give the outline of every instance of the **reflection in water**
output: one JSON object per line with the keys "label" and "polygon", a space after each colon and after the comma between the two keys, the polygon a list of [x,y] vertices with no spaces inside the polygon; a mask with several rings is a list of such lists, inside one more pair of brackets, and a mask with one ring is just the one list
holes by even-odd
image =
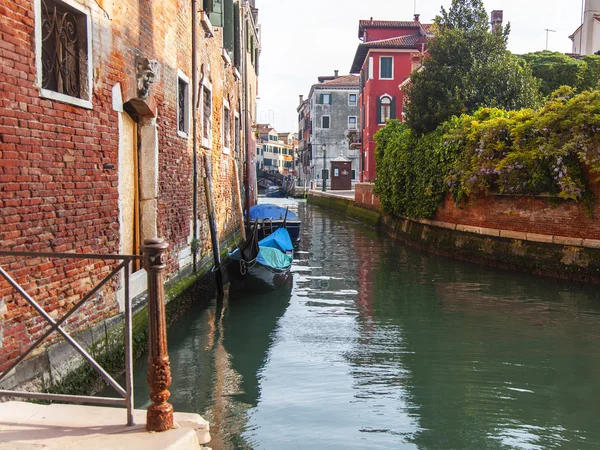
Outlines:
{"label": "reflection in water", "polygon": [[[321,448],[531,449],[564,448],[600,448],[600,429],[596,424],[600,409],[600,301],[596,289],[506,272],[500,272],[415,251],[394,242],[357,223],[306,204],[282,200],[296,208],[303,221],[302,239],[293,270],[293,284],[264,296],[236,294],[218,305],[193,310],[169,330],[169,347],[173,371],[172,401],[177,411],[198,412],[211,421],[212,448],[251,448],[272,449],[312,447]],[[141,362],[136,373],[138,408],[146,401],[145,363]]]}

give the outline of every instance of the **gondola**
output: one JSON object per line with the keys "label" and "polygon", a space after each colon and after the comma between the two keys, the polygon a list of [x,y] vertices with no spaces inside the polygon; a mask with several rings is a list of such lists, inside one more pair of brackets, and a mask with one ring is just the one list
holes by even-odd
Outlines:
{"label": "gondola", "polygon": [[258,240],[258,221],[255,220],[248,238],[234,251],[228,254],[224,262],[234,288],[241,287],[248,290],[261,291],[273,290],[282,285],[288,280],[293,257],[292,256],[293,246],[288,231],[284,228],[280,228],[262,240]]}
{"label": "gondola", "polygon": [[300,238],[300,232],[301,222],[297,215],[285,208],[272,204],[259,204],[250,208],[250,219],[251,223],[258,220],[259,225],[258,234],[258,238],[262,239],[280,228],[286,228],[288,232],[293,245],[297,245]]}

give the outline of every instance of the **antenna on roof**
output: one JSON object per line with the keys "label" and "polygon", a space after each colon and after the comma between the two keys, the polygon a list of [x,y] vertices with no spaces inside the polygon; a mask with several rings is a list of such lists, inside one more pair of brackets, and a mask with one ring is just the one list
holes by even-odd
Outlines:
{"label": "antenna on roof", "polygon": [[417,0],[414,0],[414,14],[416,15]]}
{"label": "antenna on roof", "polygon": [[556,30],[549,29],[545,29],[546,33],[546,50],[548,50],[548,33],[551,32],[556,32]]}

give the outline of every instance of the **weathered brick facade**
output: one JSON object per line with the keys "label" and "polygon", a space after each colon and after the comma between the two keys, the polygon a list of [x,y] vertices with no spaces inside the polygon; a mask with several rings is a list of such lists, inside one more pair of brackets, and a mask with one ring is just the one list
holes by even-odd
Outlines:
{"label": "weathered brick facade", "polygon": [[[170,244],[167,279],[190,267],[193,218],[193,150],[191,118],[184,133],[178,127],[179,78],[187,79],[188,87],[185,97],[190,117],[195,109],[192,103],[192,1],[179,0],[142,1],[132,0],[69,0],[54,2],[79,14],[81,24],[87,22],[90,68],[89,105],[44,94],[41,89],[40,44],[42,5],[52,0],[0,0],[0,249],[5,250],[115,254],[136,251],[139,240],[159,235]],[[248,110],[244,121],[244,91],[257,95],[256,52],[243,72],[224,56],[222,27],[214,27],[211,36],[198,21],[198,79],[209,79],[212,89],[212,145],[202,147],[203,108],[198,108],[198,225],[200,245],[198,260],[211,251],[201,160],[205,151],[211,156],[218,233],[221,241],[236,233],[240,223],[234,186],[233,163],[243,164],[246,127],[254,121],[254,108]],[[54,317],[60,317],[116,264],[85,260],[0,257],[0,265]],[[45,323],[5,281],[0,281],[0,371],[47,328]],[[118,281],[106,287],[69,321],[69,330],[85,328],[119,312]],[[158,62],[157,76],[146,99],[140,97],[136,77],[136,56]],[[239,115],[240,152],[223,150],[223,98],[230,104],[230,140],[235,141],[235,114]],[[243,0],[240,9],[242,29],[236,30],[242,43],[250,36],[257,42],[257,30],[250,18],[257,13]],[[137,241],[133,243],[129,237],[130,223],[136,226]],[[205,16],[199,0],[199,18]],[[246,103],[253,105],[255,100],[249,97]],[[136,219],[129,212],[140,211]]]}
{"label": "weathered brick facade", "polygon": [[[589,182],[596,197],[592,209],[592,218],[581,205],[573,201],[536,196],[522,197],[503,195],[491,195],[474,198],[456,205],[451,196],[447,196],[433,218],[436,222],[461,225],[468,227],[481,228],[551,236],[561,236],[581,239],[600,240],[600,200],[600,183]],[[362,183],[356,185],[355,202],[364,208],[379,210],[379,199],[373,192],[374,184]]]}

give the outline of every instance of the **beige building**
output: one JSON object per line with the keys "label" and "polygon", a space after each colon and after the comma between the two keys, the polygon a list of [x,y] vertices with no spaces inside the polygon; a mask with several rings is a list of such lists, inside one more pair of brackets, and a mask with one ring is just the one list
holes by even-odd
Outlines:
{"label": "beige building", "polygon": [[600,51],[600,0],[585,0],[584,9],[584,19],[582,24],[570,37],[573,43],[572,50],[572,54],[587,55],[594,54]]}

